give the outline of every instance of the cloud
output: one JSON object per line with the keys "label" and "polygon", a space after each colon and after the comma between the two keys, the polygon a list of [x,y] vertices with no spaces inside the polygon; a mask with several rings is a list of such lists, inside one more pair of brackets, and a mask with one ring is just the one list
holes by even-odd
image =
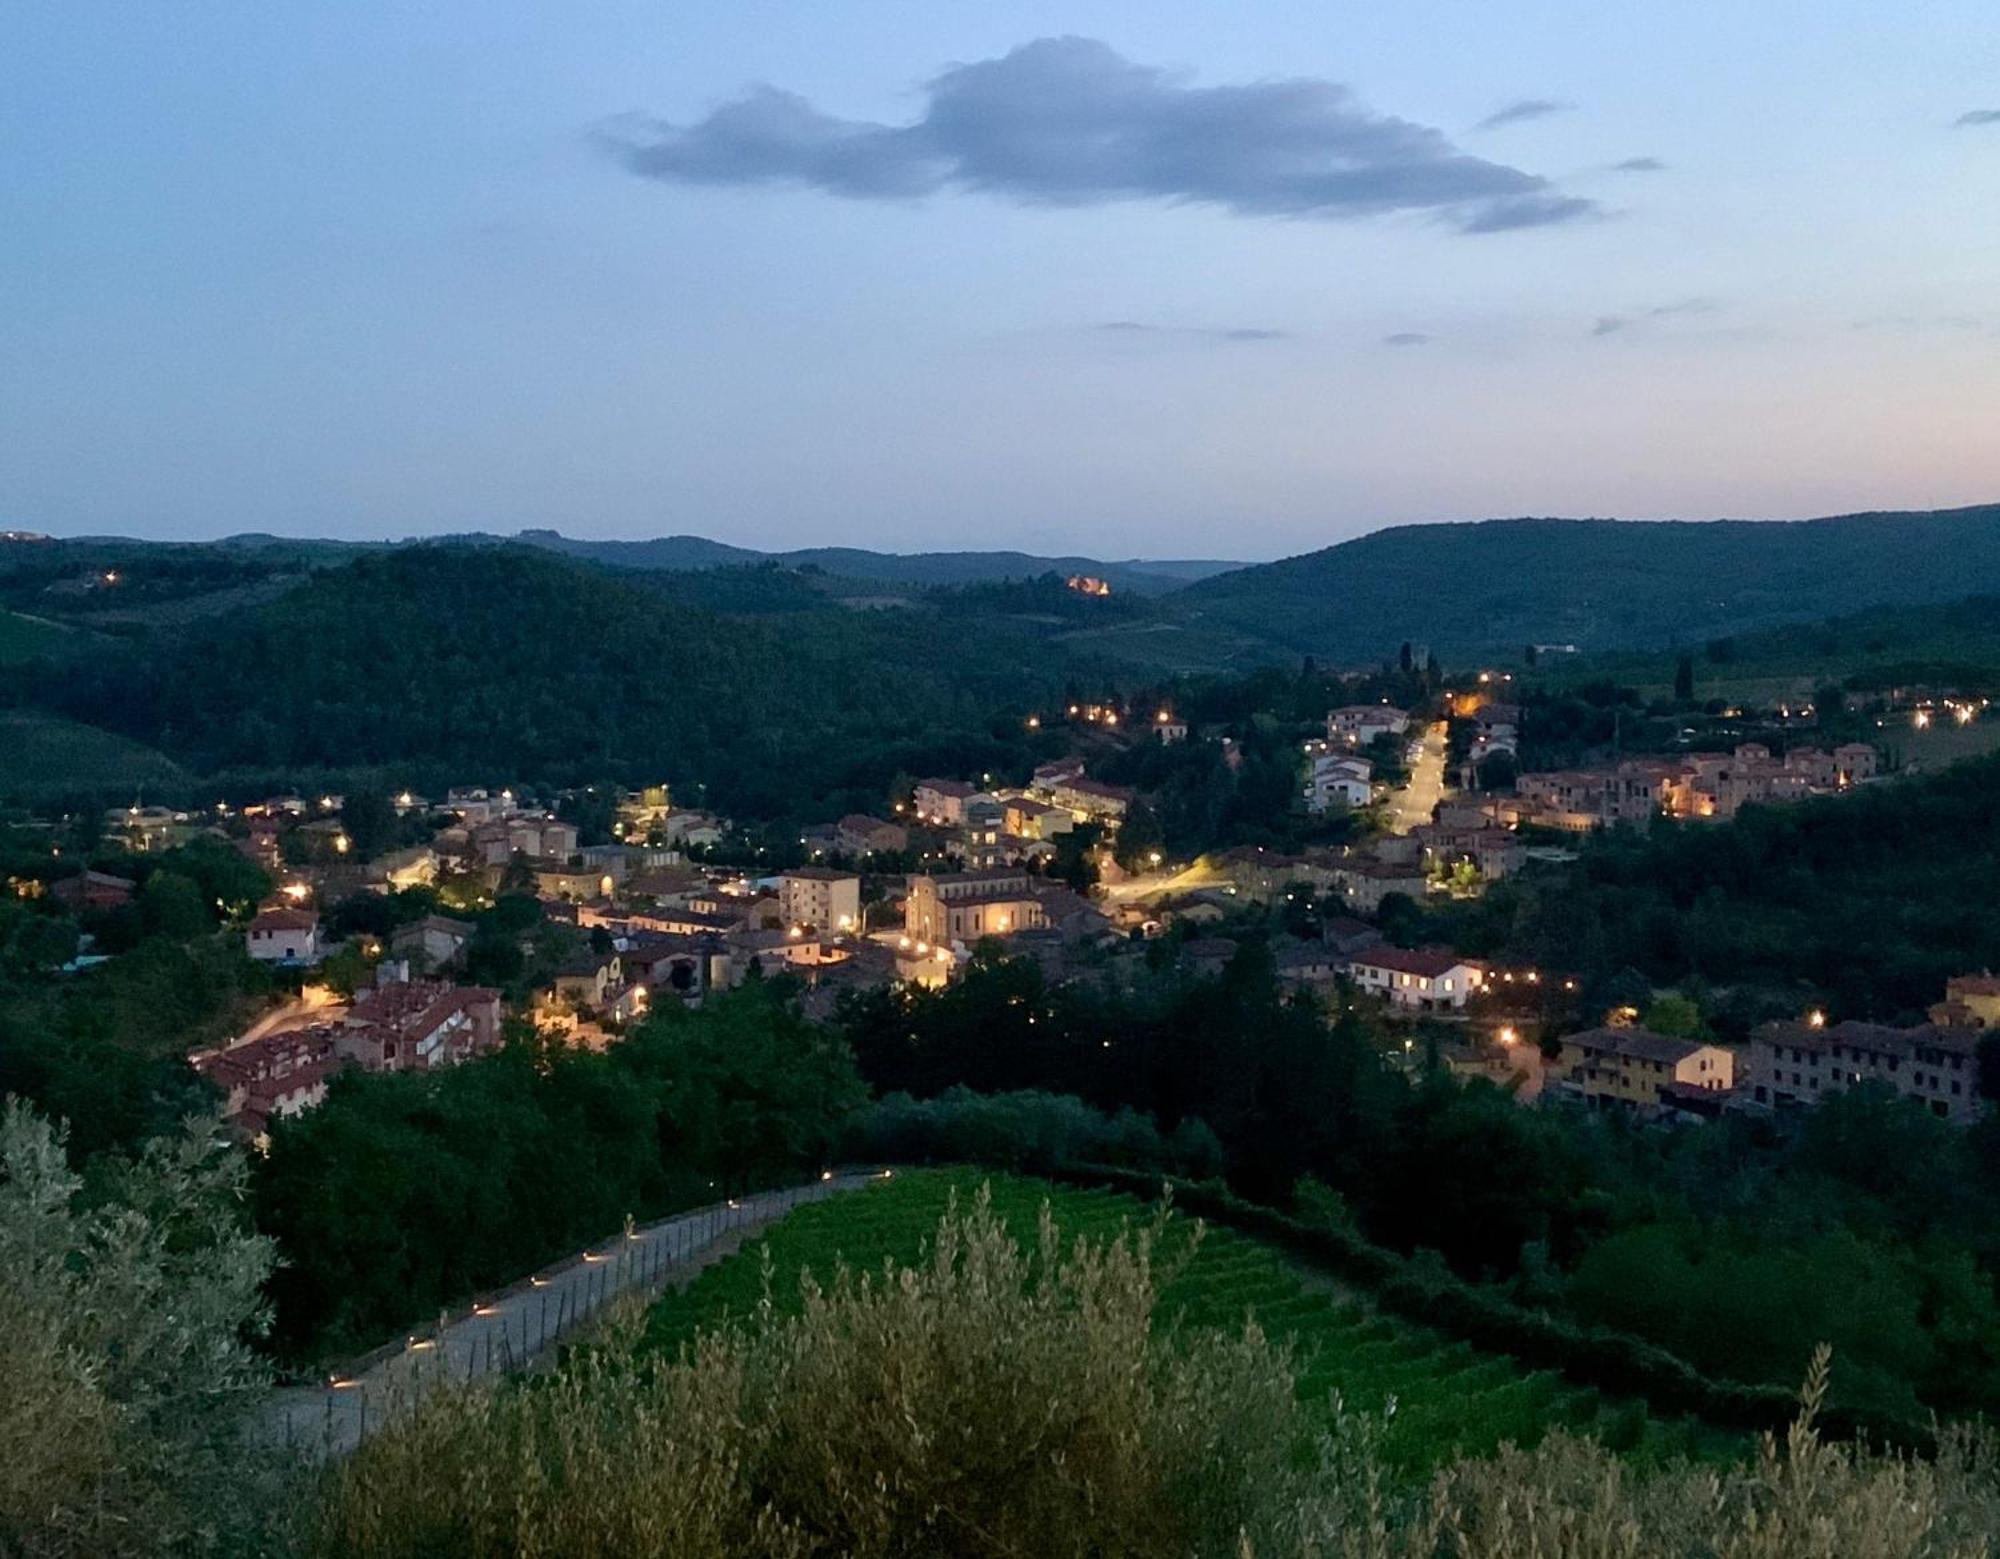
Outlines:
{"label": "cloud", "polygon": [[1659,158],[1652,156],[1637,156],[1620,161],[1611,166],[1611,171],[1629,173],[1647,173],[1665,171],[1667,164]]}
{"label": "cloud", "polygon": [[1721,305],[1711,298],[1696,296],[1645,309],[1644,314],[1650,318],[1664,318],[1680,316],[1713,314],[1718,311]]}
{"label": "cloud", "polygon": [[1292,331],[1262,327],[1210,327],[1165,325],[1125,319],[1102,322],[1092,327],[1096,332],[1123,335],[1142,335],[1233,342],[1263,342],[1291,339]]}
{"label": "cloud", "polygon": [[1518,123],[1550,116],[1571,110],[1575,106],[1563,101],[1529,98],[1515,101],[1504,106],[1480,120],[1472,127],[1476,131],[1487,131]]}
{"label": "cloud", "polygon": [[1851,328],[1858,331],[1890,331],[1902,333],[1928,333],[1932,332],[2000,334],[2000,322],[1972,314],[1937,314],[1881,316],[1851,321]]}
{"label": "cloud", "polygon": [[1546,225],[1592,215],[1595,203],[1563,195],[1539,175],[1466,153],[1436,129],[1367,109],[1342,85],[1311,77],[1197,88],[1178,75],[1127,60],[1101,41],[1072,37],[1038,39],[997,58],[949,66],[926,84],[922,115],[907,125],[837,118],[796,94],[756,86],[689,125],[632,116],[600,128],[599,139],[631,173],[664,182],[735,186],[793,184],[855,199],[912,199],[945,191],[979,192],[1027,205],[1086,206],[1133,200],[1206,205],[1247,217],[1337,218],[1418,212],[1475,234]]}
{"label": "cloud", "polygon": [[1954,128],[1963,128],[2000,125],[2000,109],[1982,109],[1969,111],[1960,115],[1954,122]]}
{"label": "cloud", "polygon": [[1381,338],[1382,345],[1394,347],[1413,347],[1428,344],[1433,338],[1426,333],[1413,331],[1394,332]]}
{"label": "cloud", "polygon": [[1682,299],[1638,309],[1622,314],[1600,315],[1589,333],[1594,338],[1604,337],[1627,330],[1642,322],[1713,314],[1722,307],[1719,303],[1707,297],[1693,296]]}

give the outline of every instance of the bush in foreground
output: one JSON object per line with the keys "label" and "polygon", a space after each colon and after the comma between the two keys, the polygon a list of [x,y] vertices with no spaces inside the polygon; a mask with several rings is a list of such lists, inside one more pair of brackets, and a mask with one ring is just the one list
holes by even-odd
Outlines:
{"label": "bush in foreground", "polygon": [[1046,1212],[1031,1250],[1016,1244],[982,1198],[943,1217],[929,1258],[914,1267],[805,1283],[802,1313],[782,1320],[768,1303],[754,1326],[709,1334],[671,1364],[635,1350],[636,1326],[544,1381],[436,1397],[330,1475],[303,1545],[314,1555],[745,1555],[1212,1555],[1358,1559],[1520,1555],[1958,1556],[1990,1553],[2000,1525],[2000,1470],[1989,1439],[1952,1433],[1933,1462],[1882,1455],[1822,1441],[1813,1425],[1827,1379],[1821,1355],[1794,1428],[1747,1466],[1632,1468],[1593,1442],[1555,1435],[1536,1449],[1453,1466],[1419,1489],[1383,1474],[1368,1421],[1342,1417],[1333,1435],[1315,1435],[1295,1399],[1292,1363],[1251,1324],[1238,1333],[1164,1328],[1155,1319],[1157,1226],[1065,1249]]}
{"label": "bush in foreground", "polygon": [[265,1319],[258,1292],[273,1260],[270,1243],[243,1228],[244,1166],[211,1121],[192,1121],[179,1136],[155,1140],[137,1160],[110,1165],[90,1193],[66,1161],[62,1133],[16,1101],[0,1110],[0,1554],[97,1556],[200,1553],[254,1541],[247,1533],[271,1487],[271,1467],[237,1432],[247,1405],[269,1376],[245,1342]]}

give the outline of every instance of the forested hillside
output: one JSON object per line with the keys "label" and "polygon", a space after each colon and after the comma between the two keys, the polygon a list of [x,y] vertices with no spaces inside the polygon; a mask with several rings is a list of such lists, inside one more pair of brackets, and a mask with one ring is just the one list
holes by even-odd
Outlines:
{"label": "forested hillside", "polygon": [[48,710],[152,744],[196,773],[318,771],[389,765],[417,775],[528,778],[545,783],[657,780],[706,784],[711,802],[775,817],[810,797],[833,807],[850,787],[874,803],[898,770],[960,771],[1028,760],[1032,752],[1018,712],[1061,690],[1056,671],[1034,628],[932,611],[858,612],[798,600],[782,575],[750,570],[737,591],[773,609],[730,615],[690,605],[674,576],[617,575],[516,548],[427,547],[363,555],[344,567],[321,571],[272,602],[106,651],[49,676],[46,667],[15,667],[5,689],[15,703]]}
{"label": "forested hillside", "polygon": [[1683,643],[1884,604],[1940,601],[2000,588],[2000,505],[1948,511],[1854,515],[1800,522],[1659,522],[1528,519],[1393,528],[1313,553],[1200,581],[1173,598],[1188,623],[1257,635],[1275,647],[1336,659],[1372,656],[1382,643],[1414,638],[1445,654],[1511,649],[1558,641],[1596,650]]}

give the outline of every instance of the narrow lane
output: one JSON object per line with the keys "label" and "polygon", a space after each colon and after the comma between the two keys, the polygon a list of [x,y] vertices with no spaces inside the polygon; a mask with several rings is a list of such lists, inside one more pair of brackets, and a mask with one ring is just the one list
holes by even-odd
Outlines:
{"label": "narrow lane", "polygon": [[404,1411],[426,1391],[512,1372],[599,1319],[608,1306],[625,1294],[648,1296],[685,1281],[738,1246],[742,1237],[782,1218],[800,1205],[879,1182],[888,1171],[844,1172],[804,1186],[746,1196],[682,1214],[604,1241],[509,1288],[346,1366],[322,1385],[275,1390],[257,1409],[258,1434],[316,1457],[350,1452],[371,1432]]}
{"label": "narrow lane", "polygon": [[1409,783],[1395,793],[1389,819],[1391,832],[1400,835],[1409,833],[1413,828],[1430,823],[1435,809],[1445,790],[1446,724],[1437,722],[1426,728],[1421,738],[1420,755],[1411,767]]}

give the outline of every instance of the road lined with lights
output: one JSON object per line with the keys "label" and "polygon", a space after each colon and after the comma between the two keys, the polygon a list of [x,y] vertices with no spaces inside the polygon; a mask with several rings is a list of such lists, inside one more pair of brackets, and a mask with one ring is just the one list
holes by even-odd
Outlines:
{"label": "road lined with lights", "polygon": [[1389,826],[1392,833],[1403,836],[1415,828],[1432,822],[1435,809],[1444,796],[1447,725],[1440,721],[1428,727],[1421,738],[1420,754],[1411,766],[1408,784],[1394,793],[1390,807]]}
{"label": "road lined with lights", "polygon": [[512,1372],[595,1321],[620,1297],[650,1295],[686,1279],[736,1248],[737,1238],[783,1218],[798,1206],[889,1179],[892,1170],[828,1172],[808,1185],[734,1198],[642,1227],[632,1227],[473,1305],[337,1371],[323,1385],[282,1389],[266,1399],[256,1415],[263,1437],[318,1455],[344,1454],[431,1389]]}

